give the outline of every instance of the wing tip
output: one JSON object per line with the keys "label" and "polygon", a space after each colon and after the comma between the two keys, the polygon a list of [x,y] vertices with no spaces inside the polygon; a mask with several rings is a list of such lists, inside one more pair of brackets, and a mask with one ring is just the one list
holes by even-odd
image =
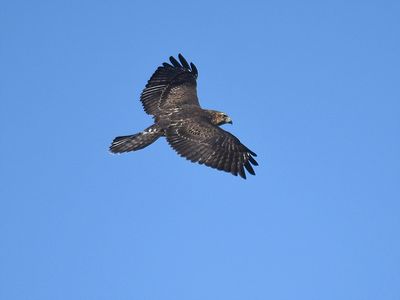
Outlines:
{"label": "wing tip", "polygon": [[193,73],[197,78],[198,74],[198,70],[194,63],[190,62],[190,65],[188,62],[182,54],[183,53],[178,53],[178,57],[179,61],[173,56],[170,56],[169,59],[172,64],[172,66],[168,63],[163,63],[163,66],[166,67],[174,67],[183,68],[188,70]]}
{"label": "wing tip", "polygon": [[248,155],[248,159],[251,163],[252,164],[255,166],[258,166],[259,165],[257,161],[250,155]]}
{"label": "wing tip", "polygon": [[246,176],[246,174],[243,168],[243,166],[240,166],[238,173],[239,173],[240,177],[244,178],[242,179],[247,179]]}
{"label": "wing tip", "polygon": [[198,75],[198,71],[196,66],[191,62],[190,65],[191,69],[193,73],[197,78]]}
{"label": "wing tip", "polygon": [[178,58],[180,62],[183,67],[190,70],[190,67],[186,59],[185,59],[181,53],[179,53],[178,56]]}
{"label": "wing tip", "polygon": [[169,59],[173,66],[176,67],[182,67],[178,61],[172,56],[170,56]]}
{"label": "wing tip", "polygon": [[255,172],[253,168],[249,162],[250,161],[246,161],[244,165],[246,169],[250,174],[255,175]]}

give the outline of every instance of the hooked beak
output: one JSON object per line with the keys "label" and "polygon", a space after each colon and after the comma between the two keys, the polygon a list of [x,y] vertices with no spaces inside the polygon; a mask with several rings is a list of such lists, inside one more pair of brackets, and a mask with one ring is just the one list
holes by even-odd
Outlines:
{"label": "hooked beak", "polygon": [[225,122],[231,124],[233,124],[233,122],[231,118],[229,117],[227,118],[226,118]]}

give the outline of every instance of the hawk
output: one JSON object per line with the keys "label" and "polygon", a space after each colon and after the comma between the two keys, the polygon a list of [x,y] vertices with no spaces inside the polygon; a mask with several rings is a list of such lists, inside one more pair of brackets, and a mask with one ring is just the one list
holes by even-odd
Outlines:
{"label": "hawk", "polygon": [[115,137],[110,147],[111,153],[120,153],[139,150],[146,147],[154,142],[163,135],[171,147],[181,156],[193,162],[197,162],[212,168],[229,172],[235,176],[239,175],[246,180],[245,168],[250,174],[255,175],[252,165],[259,165],[254,158],[256,154],[240,142],[235,136],[219,127],[227,123],[233,124],[231,118],[223,112],[201,108],[197,95],[196,82],[199,72],[193,63],[189,64],[183,56],[179,53],[178,60],[171,56],[170,63],[164,63],[158,67],[146,85],[140,97],[144,110],[148,114],[153,116],[154,124],[143,131],[132,135]]}

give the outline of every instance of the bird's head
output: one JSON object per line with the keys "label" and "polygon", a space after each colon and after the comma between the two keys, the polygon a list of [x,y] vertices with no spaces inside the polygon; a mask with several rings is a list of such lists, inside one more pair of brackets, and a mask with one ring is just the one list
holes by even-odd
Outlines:
{"label": "bird's head", "polygon": [[225,113],[217,111],[210,111],[211,113],[211,123],[218,126],[229,123],[230,124],[232,124],[233,123],[231,118]]}

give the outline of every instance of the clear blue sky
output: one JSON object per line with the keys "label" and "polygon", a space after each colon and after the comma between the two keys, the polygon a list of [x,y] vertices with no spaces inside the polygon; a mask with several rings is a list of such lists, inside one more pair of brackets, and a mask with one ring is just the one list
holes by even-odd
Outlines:
{"label": "clear blue sky", "polygon": [[[220,1],[17,1],[2,2],[0,13],[1,50],[0,55],[0,299],[68,300],[85,299],[213,300],[274,299],[283,300],[400,299],[400,17],[399,1],[285,1],[243,2]],[[138,96],[157,65],[180,52],[199,69],[198,89],[203,107],[226,111],[235,124],[224,126],[258,154],[257,175],[245,180],[186,161],[175,154],[163,138],[142,151],[116,156],[108,153],[108,147],[114,136],[134,133],[151,124],[151,118],[143,112]]]}

